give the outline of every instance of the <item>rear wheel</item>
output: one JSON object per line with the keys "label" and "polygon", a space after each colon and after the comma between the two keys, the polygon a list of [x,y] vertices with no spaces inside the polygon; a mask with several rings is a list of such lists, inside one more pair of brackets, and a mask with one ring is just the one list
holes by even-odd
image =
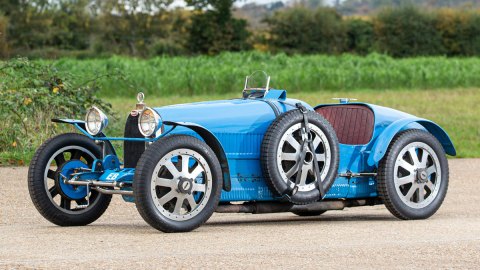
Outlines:
{"label": "rear wheel", "polygon": [[29,168],[28,179],[28,186],[30,195],[33,202],[38,211],[48,220],[53,223],[62,226],[73,226],[86,225],[98,219],[107,209],[111,199],[110,195],[101,194],[93,190],[89,190],[84,186],[73,186],[64,183],[62,176],[70,175],[76,168],[89,168],[92,166],[94,159],[101,157],[101,149],[91,140],[85,136],[74,133],[70,133],[57,136],[47,141],[38,149],[33,158]]}
{"label": "rear wheel", "polygon": [[448,162],[442,146],[434,136],[427,132],[420,130],[407,130],[397,135],[393,140],[385,156],[379,164],[378,179],[378,186],[379,192],[388,210],[396,217],[402,219],[424,219],[429,217],[437,211],[445,198],[448,187]]}
{"label": "rear wheel", "polygon": [[135,173],[133,187],[135,195],[135,202],[140,215],[153,227],[164,232],[184,232],[193,230],[206,222],[215,210],[219,202],[222,185],[222,176],[220,164],[214,153],[207,144],[191,136],[179,135],[172,135],[157,141],[146,150],[139,161]]}

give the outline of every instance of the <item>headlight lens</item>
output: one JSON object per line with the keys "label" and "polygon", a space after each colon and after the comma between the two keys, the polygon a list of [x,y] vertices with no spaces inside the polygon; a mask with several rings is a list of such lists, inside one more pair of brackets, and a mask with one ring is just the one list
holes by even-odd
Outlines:
{"label": "headlight lens", "polygon": [[89,109],[86,115],[86,128],[87,132],[93,136],[94,136],[100,133],[108,124],[108,119],[106,115],[99,109],[97,107],[93,106],[93,107]]}
{"label": "headlight lens", "polygon": [[160,126],[161,118],[159,114],[151,108],[147,107],[142,112],[139,118],[138,124],[139,130],[143,136],[148,137],[155,133],[158,129]]}

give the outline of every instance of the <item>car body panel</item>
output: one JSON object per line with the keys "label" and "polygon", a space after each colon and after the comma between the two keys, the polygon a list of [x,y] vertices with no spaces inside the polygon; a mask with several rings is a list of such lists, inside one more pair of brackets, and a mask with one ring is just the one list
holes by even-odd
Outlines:
{"label": "car body panel", "polygon": [[[194,136],[206,142],[212,149],[220,160],[224,174],[224,189],[221,196],[221,201],[272,201],[282,199],[275,196],[267,185],[262,172],[260,158],[263,138],[272,122],[281,114],[296,109],[296,104],[301,102],[309,111],[326,106],[341,106],[345,104],[323,104],[313,107],[302,101],[287,98],[285,90],[269,90],[265,98],[248,99],[250,98],[201,102],[173,105],[153,108],[161,117],[167,131],[155,138],[145,138],[144,142],[153,142],[171,134],[182,134]],[[374,128],[372,136],[369,142],[363,145],[355,145],[339,144],[340,160],[338,171],[339,175],[325,197],[327,199],[368,198],[377,196],[377,183],[374,176],[352,177],[345,176],[347,172],[360,173],[375,173],[379,162],[384,155],[394,136],[403,130],[412,129],[421,129],[432,133],[442,144],[447,154],[455,155],[453,144],[445,131],[435,123],[409,114],[385,107],[364,103],[345,103],[351,105],[367,106],[374,114]],[[80,122],[64,120],[80,129]],[[116,138],[105,137],[100,140],[108,140]],[[120,138],[124,140],[134,140],[127,138]],[[109,178],[101,176],[101,180]]]}

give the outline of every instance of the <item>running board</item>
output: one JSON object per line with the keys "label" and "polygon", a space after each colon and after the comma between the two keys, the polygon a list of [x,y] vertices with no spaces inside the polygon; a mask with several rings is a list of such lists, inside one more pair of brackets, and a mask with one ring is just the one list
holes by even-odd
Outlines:
{"label": "running board", "polygon": [[321,201],[304,205],[298,205],[287,203],[265,202],[249,202],[241,204],[224,204],[218,206],[216,210],[217,213],[244,213],[261,214],[268,213],[291,212],[312,212],[332,210],[342,210],[347,207],[367,206],[371,206],[379,204],[382,204],[381,200],[377,198],[368,198],[370,199],[352,200],[335,200]]}

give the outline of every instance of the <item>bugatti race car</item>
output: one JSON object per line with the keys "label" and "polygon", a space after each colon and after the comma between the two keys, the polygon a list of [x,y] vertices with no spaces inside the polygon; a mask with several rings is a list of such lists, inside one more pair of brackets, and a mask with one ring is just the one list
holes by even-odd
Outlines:
{"label": "bugatti race car", "polygon": [[[257,72],[247,77],[242,98],[158,107],[147,107],[142,92],[137,95],[138,102],[127,118],[123,137],[107,137],[104,132],[109,118],[99,109],[93,106],[87,113],[85,121],[68,119],[53,119],[54,122],[72,125],[80,132],[59,135],[48,140],[38,149],[30,165],[28,179],[30,197],[38,210],[48,221],[61,226],[86,225],[98,219],[108,207],[113,194],[120,194],[126,202],[134,202],[142,218],[153,227],[164,232],[180,232],[191,231],[203,224],[214,212],[229,213],[260,213],[291,212],[300,216],[316,216],[330,210],[339,210],[349,207],[383,204],[396,217],[402,219],[425,219],[434,214],[442,204],[448,188],[449,172],[446,154],[454,156],[456,151],[447,133],[434,122],[392,109],[342,98],[335,104],[322,104],[312,107],[303,101],[287,98],[287,91],[269,88],[270,78],[263,72]],[[123,164],[119,159],[111,141],[123,141]]]}

